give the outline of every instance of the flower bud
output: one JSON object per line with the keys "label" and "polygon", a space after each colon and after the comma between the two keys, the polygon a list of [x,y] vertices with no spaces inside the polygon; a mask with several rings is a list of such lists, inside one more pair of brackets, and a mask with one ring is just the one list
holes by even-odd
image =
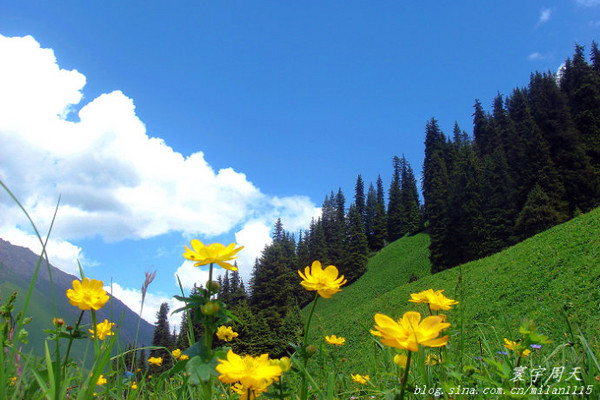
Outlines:
{"label": "flower bud", "polygon": [[53,324],[58,327],[63,326],[65,322],[64,321],[62,318],[54,318],[53,320]]}
{"label": "flower bud", "polygon": [[214,315],[218,313],[220,309],[220,305],[217,303],[210,301],[200,307],[201,311],[204,315]]}
{"label": "flower bud", "polygon": [[207,290],[211,293],[216,293],[219,291],[220,287],[219,283],[215,281],[210,281],[210,280],[206,282],[206,286]]}
{"label": "flower bud", "polygon": [[317,349],[315,345],[310,345],[306,346],[305,350],[308,356],[311,356],[316,353]]}

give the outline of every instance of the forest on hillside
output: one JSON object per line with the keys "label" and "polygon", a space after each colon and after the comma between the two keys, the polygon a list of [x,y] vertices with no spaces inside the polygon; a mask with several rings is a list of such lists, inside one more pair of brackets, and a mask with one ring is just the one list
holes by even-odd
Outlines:
{"label": "forest on hillside", "polygon": [[[425,124],[425,150],[421,181],[422,205],[413,169],[403,156],[392,159],[393,175],[386,192],[381,176],[366,189],[361,174],[357,177],[353,199],[348,206],[341,189],[326,195],[322,205],[322,215],[297,234],[285,231],[280,219],[274,226],[272,244],[266,247],[255,263],[250,282],[244,283],[236,272],[221,279],[219,297],[225,301],[240,321],[232,324],[239,336],[232,346],[237,353],[258,354],[268,352],[274,357],[285,356],[290,349],[289,343],[298,343],[303,333],[300,309],[312,299],[299,284],[298,270],[318,259],[325,265],[335,264],[351,283],[364,274],[369,255],[403,236],[426,230],[431,237],[430,254],[433,273],[492,254],[600,205],[600,52],[596,43],[592,43],[589,63],[583,46],[576,45],[574,55],[566,61],[558,73],[532,72],[528,86],[514,89],[510,95],[496,95],[491,111],[486,111],[479,101],[475,99],[472,137],[456,124],[451,136],[443,133],[434,117]],[[164,309],[158,318],[162,328],[156,330],[154,344],[170,348],[181,347],[189,321],[184,317],[180,336],[170,333]]]}

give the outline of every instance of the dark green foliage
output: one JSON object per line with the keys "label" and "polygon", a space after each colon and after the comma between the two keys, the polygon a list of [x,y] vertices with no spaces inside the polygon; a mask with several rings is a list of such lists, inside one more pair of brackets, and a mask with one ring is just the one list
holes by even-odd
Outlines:
{"label": "dark green foliage", "polygon": [[354,197],[357,210],[364,222],[365,219],[365,211],[366,213],[365,206],[366,208],[365,201],[366,201],[364,189],[364,183],[360,174],[359,173],[355,186],[355,195]]}
{"label": "dark green foliage", "polygon": [[347,222],[346,248],[345,257],[342,264],[344,268],[343,273],[350,284],[361,276],[366,270],[368,248],[366,236],[364,232],[362,218],[357,208],[354,204],[349,207]]}
{"label": "dark green foliage", "polygon": [[380,176],[378,176],[376,194],[375,212],[373,226],[372,244],[371,249],[377,251],[384,247],[386,243],[387,233],[387,219],[385,205],[384,195],[383,182]]}
{"label": "dark green foliage", "polygon": [[536,184],[529,193],[525,205],[519,215],[516,222],[516,229],[520,232],[523,239],[532,236],[549,228],[557,224],[560,218],[558,214],[551,205],[550,198],[543,190],[540,185]]}
{"label": "dark green foliage", "polygon": [[169,325],[168,318],[169,307],[166,302],[161,304],[156,316],[157,320],[155,324],[155,327],[152,345],[162,347],[161,349],[155,349],[150,352],[150,357],[162,357],[163,361],[161,366],[150,365],[150,370],[152,373],[156,373],[164,371],[168,369],[172,366],[170,351],[174,349],[174,344]]}
{"label": "dark green foliage", "polygon": [[406,220],[404,217],[402,200],[401,195],[401,177],[403,169],[405,169],[405,161],[394,155],[393,162],[393,174],[389,192],[387,214],[387,240],[391,242],[396,240],[403,236],[406,232]]}
{"label": "dark green foliage", "polygon": [[401,162],[402,166],[401,177],[401,205],[402,215],[401,220],[404,225],[403,233],[415,234],[422,229],[422,222],[419,196],[415,177],[412,169],[410,165],[403,156]]}

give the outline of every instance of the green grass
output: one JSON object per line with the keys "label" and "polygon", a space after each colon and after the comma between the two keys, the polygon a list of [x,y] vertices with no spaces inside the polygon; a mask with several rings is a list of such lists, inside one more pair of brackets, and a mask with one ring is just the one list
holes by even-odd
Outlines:
{"label": "green grass", "polygon": [[[369,261],[368,270],[358,281],[330,299],[319,301],[311,334],[315,341],[322,341],[325,334],[333,334],[346,337],[348,343],[339,349],[339,357],[345,358],[344,370],[368,374],[376,345],[368,331],[373,327],[373,314],[380,312],[399,319],[405,311],[416,310],[429,314],[425,307],[408,302],[410,294],[427,289],[444,289],[446,296],[459,300],[461,304],[446,313],[451,324],[449,348],[458,349],[461,336],[465,344],[465,361],[479,355],[479,337],[497,345],[491,352],[502,350],[501,342],[504,337],[515,340],[519,337],[518,326],[524,318],[535,320],[540,332],[550,337],[556,345],[572,340],[570,329],[576,334],[579,326],[597,355],[600,332],[600,291],[596,285],[600,280],[600,208],[591,212],[551,229],[492,256],[453,268],[434,275],[429,275],[428,238],[425,234],[402,238],[383,249]],[[409,284],[408,279],[413,272],[420,278]],[[464,335],[458,335],[462,315]],[[460,292],[459,278],[462,269],[462,296]],[[566,317],[570,321],[571,329],[566,322]]]}

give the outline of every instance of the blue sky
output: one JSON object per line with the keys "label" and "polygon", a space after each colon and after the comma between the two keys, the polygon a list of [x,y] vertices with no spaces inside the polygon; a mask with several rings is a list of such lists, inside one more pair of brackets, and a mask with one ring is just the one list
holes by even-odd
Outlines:
{"label": "blue sky", "polygon": [[[600,31],[600,0],[522,1],[391,1],[135,2],[4,2],[0,7],[0,141],[0,177],[26,205],[43,230],[59,195],[63,196],[50,248],[51,263],[73,272],[79,257],[88,276],[110,282],[133,309],[146,270],[157,269],[147,319],[162,300],[177,293],[174,275],[178,270],[186,285],[206,280],[182,261],[183,245],[195,237],[208,243],[236,241],[246,246],[239,261],[243,277],[249,277],[253,260],[268,241],[268,232],[277,217],[282,217],[285,228],[295,231],[308,225],[327,193],[341,186],[349,203],[358,173],[368,184],[380,174],[388,188],[392,156],[405,154],[417,174],[421,171],[425,122],[435,116],[445,132],[450,133],[455,121],[471,134],[471,115],[476,98],[489,110],[494,96],[527,84],[531,71],[556,71],[578,42],[588,48]],[[0,236],[14,243],[36,248],[27,225],[5,195],[0,195]]]}

